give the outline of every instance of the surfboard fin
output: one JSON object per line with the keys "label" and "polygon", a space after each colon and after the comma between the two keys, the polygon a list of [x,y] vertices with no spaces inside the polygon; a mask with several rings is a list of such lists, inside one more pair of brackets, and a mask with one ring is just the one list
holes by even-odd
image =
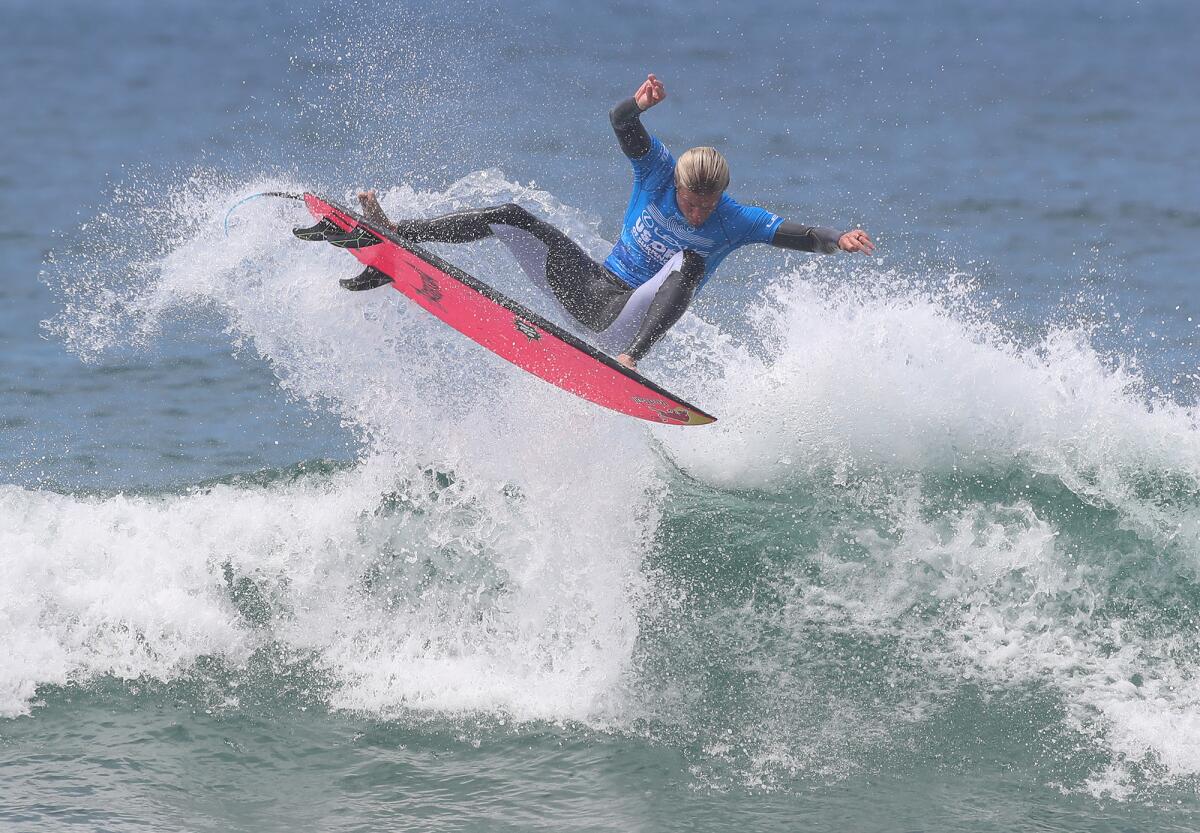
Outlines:
{"label": "surfboard fin", "polygon": [[368,266],[363,272],[352,278],[342,279],[338,282],[342,287],[350,291],[363,291],[373,289],[393,282],[393,279],[374,267]]}
{"label": "surfboard fin", "polygon": [[297,238],[307,241],[321,241],[328,242],[337,247],[347,249],[354,249],[365,248],[380,243],[380,239],[361,226],[356,226],[348,231],[343,230],[326,217],[311,227],[293,228],[293,233]]}
{"label": "surfboard fin", "polygon": [[342,231],[338,227],[327,218],[323,218],[313,226],[293,229],[293,233],[297,238],[307,241],[325,241],[327,233],[339,233]]}
{"label": "surfboard fin", "polygon": [[380,244],[381,240],[363,227],[356,226],[349,231],[326,232],[323,239],[337,247],[347,249],[358,249]]}

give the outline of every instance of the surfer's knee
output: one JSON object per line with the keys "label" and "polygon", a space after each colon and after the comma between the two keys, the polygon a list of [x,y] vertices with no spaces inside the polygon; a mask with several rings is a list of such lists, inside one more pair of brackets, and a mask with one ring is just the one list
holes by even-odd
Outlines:
{"label": "surfer's knee", "polygon": [[698,284],[703,277],[705,272],[706,263],[703,256],[691,250],[685,250],[681,253],[683,254],[682,263],[680,269],[682,279],[685,283],[693,285]]}
{"label": "surfer's knee", "polygon": [[536,219],[533,214],[523,207],[511,202],[488,209],[495,221],[508,225],[523,227]]}

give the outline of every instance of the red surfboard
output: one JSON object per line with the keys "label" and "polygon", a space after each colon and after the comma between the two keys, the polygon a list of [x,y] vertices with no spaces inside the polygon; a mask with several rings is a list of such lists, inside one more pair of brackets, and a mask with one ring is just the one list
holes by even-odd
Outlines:
{"label": "red surfboard", "polygon": [[450,326],[518,367],[586,400],[640,419],[674,425],[701,425],[714,422],[716,418],[673,395],[637,373],[440,258],[375,225],[353,211],[307,192],[302,198],[311,213],[331,231],[330,241],[350,251],[360,262],[373,269],[379,285],[390,279],[389,285]]}

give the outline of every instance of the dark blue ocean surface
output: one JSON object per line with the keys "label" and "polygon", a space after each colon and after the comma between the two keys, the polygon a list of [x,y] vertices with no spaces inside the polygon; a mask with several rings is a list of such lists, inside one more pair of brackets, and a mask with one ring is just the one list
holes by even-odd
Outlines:
{"label": "dark blue ocean surface", "polygon": [[[1200,168],[1199,7],[1189,2],[488,4],[274,3],[244,5],[5,1],[0,46],[0,431],[0,827],[7,829],[354,830],[1195,830],[1200,823],[1200,424]],[[293,203],[241,199],[261,190],[316,190],[341,200],[370,185],[395,217],[515,200],[563,228],[600,258],[618,232],[631,178],[606,116],[652,70],[669,94],[643,121],[675,151],[711,143],[731,161],[734,195],[798,221],[871,231],[877,257],[815,257],[755,246],[729,258],[689,313],[642,366],[647,375],[721,417],[708,429],[660,429],[596,409],[510,367],[391,294],[341,292],[355,265],[343,251],[299,243],[287,232],[307,217]],[[489,241],[438,252],[528,303],[540,303],[502,248]]]}

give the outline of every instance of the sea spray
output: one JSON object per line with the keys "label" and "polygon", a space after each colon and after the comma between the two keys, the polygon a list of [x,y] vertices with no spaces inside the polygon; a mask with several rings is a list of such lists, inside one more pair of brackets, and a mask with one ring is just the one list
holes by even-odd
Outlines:
{"label": "sea spray", "polygon": [[[8,710],[24,708],[30,683],[84,681],[96,675],[165,677],[186,672],[189,659],[214,654],[238,663],[243,642],[271,640],[313,653],[338,683],[330,705],[387,714],[399,710],[503,710],[526,717],[584,718],[617,691],[635,640],[641,562],[654,522],[655,464],[645,458],[645,434],[625,420],[602,413],[510,367],[390,293],[354,294],[341,291],[335,279],[349,267],[344,251],[298,242],[287,233],[291,204],[256,201],[241,208],[224,237],[222,209],[239,194],[193,190],[181,208],[192,218],[193,234],[140,273],[140,285],[111,290],[101,276],[84,290],[94,296],[117,295],[102,328],[74,305],[51,326],[82,352],[121,348],[122,331],[140,340],[201,309],[221,317],[234,344],[267,360],[286,391],[318,408],[331,409],[361,441],[360,461],[349,471],[303,478],[286,488],[215,485],[184,494],[82,499],[88,521],[103,531],[105,506],[129,513],[138,559],[187,564],[192,583],[183,586],[226,630],[226,637],[176,644],[168,623],[157,629],[107,618],[112,590],[87,601],[91,617],[77,641],[104,658],[82,662],[61,644],[55,673],[43,678],[36,666],[17,668]],[[54,534],[25,555],[29,560],[97,570],[126,557],[118,532],[90,537],[64,553]],[[123,627],[137,644],[167,643],[148,654],[173,660],[136,663],[94,634]],[[250,639],[230,589],[252,581],[266,609]],[[50,600],[25,612],[28,627],[52,614],[60,580],[48,577],[46,587],[25,588]],[[415,194],[401,190],[384,204],[411,197],[399,210],[423,211]],[[126,590],[135,601],[155,590],[134,585]],[[40,497],[21,492],[39,514]]]}

